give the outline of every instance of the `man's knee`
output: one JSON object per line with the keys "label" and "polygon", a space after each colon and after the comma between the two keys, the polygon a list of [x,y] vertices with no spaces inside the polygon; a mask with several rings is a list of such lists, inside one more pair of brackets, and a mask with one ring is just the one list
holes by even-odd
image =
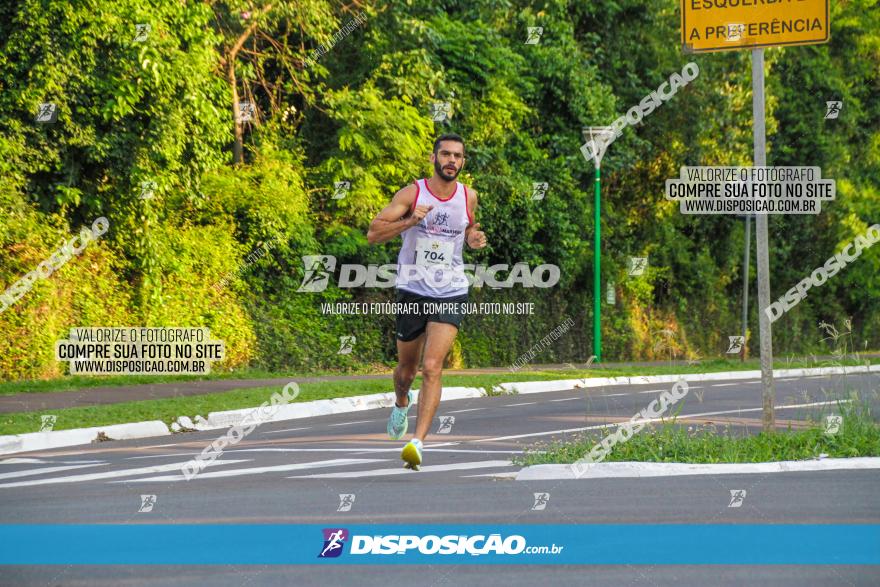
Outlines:
{"label": "man's knee", "polygon": [[415,378],[418,370],[418,363],[400,363],[395,370],[395,377],[402,381],[407,381],[411,383]]}
{"label": "man's knee", "polygon": [[426,378],[439,378],[441,374],[443,365],[443,361],[441,360],[431,358],[431,359],[425,358],[423,366],[423,376]]}

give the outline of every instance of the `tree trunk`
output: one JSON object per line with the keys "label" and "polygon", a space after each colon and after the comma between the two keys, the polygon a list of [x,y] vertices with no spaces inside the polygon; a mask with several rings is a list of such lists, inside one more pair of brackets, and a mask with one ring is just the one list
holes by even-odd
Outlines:
{"label": "tree trunk", "polygon": [[234,124],[233,165],[237,165],[243,163],[243,133],[241,119],[239,109],[239,98],[237,88],[235,70],[235,55],[230,55],[227,59],[227,76],[232,92],[232,108]]}

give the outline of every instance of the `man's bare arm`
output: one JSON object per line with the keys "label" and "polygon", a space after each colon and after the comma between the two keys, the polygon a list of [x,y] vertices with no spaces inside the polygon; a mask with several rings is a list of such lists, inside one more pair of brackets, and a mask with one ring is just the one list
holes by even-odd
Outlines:
{"label": "man's bare arm", "polygon": [[367,233],[367,239],[370,244],[378,244],[386,242],[394,238],[409,228],[416,225],[433,208],[429,206],[418,206],[411,212],[412,207],[416,197],[417,188],[414,184],[410,184],[397,192],[389,205],[384,208],[372,222]]}
{"label": "man's bare arm", "polygon": [[[480,230],[480,224],[471,222],[465,231],[465,241],[470,248],[478,249],[486,246],[487,242],[486,237],[484,232]],[[471,188],[468,193],[468,207],[470,214],[470,218],[475,219],[478,205],[477,192]]]}

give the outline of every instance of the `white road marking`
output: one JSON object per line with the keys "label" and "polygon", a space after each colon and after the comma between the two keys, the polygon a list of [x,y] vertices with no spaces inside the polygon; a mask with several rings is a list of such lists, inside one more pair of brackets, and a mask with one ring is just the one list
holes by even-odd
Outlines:
{"label": "white road marking", "polygon": [[325,452],[366,453],[373,452],[400,451],[399,447],[393,448],[305,448],[263,448],[241,449],[226,451],[227,454],[233,454],[241,452]]}
{"label": "white road marking", "polygon": [[[145,474],[166,472],[179,469],[189,461],[184,461],[177,463],[147,467],[101,472],[103,473],[95,473],[45,479],[16,482],[12,483],[0,484],[0,488],[6,488],[59,483],[68,483],[131,476]],[[224,465],[244,462],[247,460],[216,460],[208,466]]]}
{"label": "white road marking", "polygon": [[509,404],[501,407],[511,407],[518,406],[531,405],[536,403],[538,402],[526,402],[524,403]]}
{"label": "white road marking", "polygon": [[[193,449],[192,453],[172,453],[153,455],[144,455],[140,456],[126,457],[125,460],[143,459],[150,458],[178,457],[187,457],[194,456],[202,451],[198,449]],[[223,452],[229,452],[228,450]]]}
{"label": "white road marking", "polygon": [[11,458],[0,461],[0,465],[11,464],[59,464],[63,465],[86,464],[95,464],[105,462],[100,460],[74,460],[70,461],[64,460],[48,460],[33,458]]}
{"label": "white road marking", "polygon": [[465,409],[446,412],[447,413],[460,413],[473,411],[484,410],[488,408],[473,408],[471,409]]}
{"label": "white road marking", "polygon": [[9,464],[42,464],[48,462],[41,459],[29,458],[11,458],[0,461],[0,465]]}
{"label": "white road marking", "polygon": [[[515,454],[522,453],[525,451],[517,450],[480,450],[458,449],[433,449],[429,452],[439,452],[462,453],[492,454],[498,453],[499,454]],[[427,449],[432,447],[424,447]]]}
{"label": "white road marking", "polygon": [[376,422],[379,420],[369,420],[367,421],[360,421],[348,422],[332,424],[328,424],[327,426],[340,426],[347,425],[365,423]]}
{"label": "white road marking", "polygon": [[[348,453],[353,455],[377,453],[387,452],[396,453],[400,451],[400,447],[392,447],[390,448],[368,448],[360,449],[338,448],[269,448],[243,449],[231,451],[224,451],[228,455],[233,455],[240,452],[316,452],[322,453],[339,452]],[[466,453],[487,454],[497,453],[500,454],[516,454],[524,452],[520,450],[487,450],[465,449],[451,449],[437,448],[429,445],[424,448],[429,449],[433,452]]]}
{"label": "white road marking", "polygon": [[298,428],[279,430],[262,432],[265,434],[274,434],[294,431],[305,430],[306,430],[312,427],[301,427],[303,428]]}
{"label": "white road marking", "polygon": [[561,399],[547,400],[550,402],[559,402],[568,401],[581,400],[584,398],[577,397],[575,398],[567,398]]}
{"label": "white road marking", "polygon": [[54,467],[46,467],[34,469],[23,470],[7,473],[0,474],[0,479],[5,479],[52,473],[62,471],[96,466],[96,464],[85,464],[81,465],[58,466]]}
{"label": "white road marking", "polygon": [[754,385],[758,382],[753,382],[755,383],[734,383],[716,384],[709,386],[713,388],[718,387],[737,386],[750,385]]}
{"label": "white road marking", "polygon": [[[350,465],[358,465],[385,461],[387,459],[334,459],[332,460],[272,466],[255,467],[218,471],[204,472],[197,475],[195,479],[232,477],[272,472],[277,472],[324,467]],[[136,479],[127,481],[115,481],[111,483],[154,482],[167,482],[184,481],[185,477],[181,474]]]}
{"label": "white road marking", "polygon": [[506,478],[515,479],[519,473],[519,471],[508,471],[506,472],[486,473],[482,474],[470,475],[462,475],[461,478],[487,477]]}
{"label": "white road marking", "polygon": [[[488,442],[565,433],[602,429],[617,426],[623,422],[614,423],[590,426],[524,434],[472,440],[471,442]],[[700,413],[694,414],[683,414],[678,416],[677,420],[689,419],[707,416],[734,414],[763,411],[763,407]],[[775,410],[790,409],[831,405],[837,405],[838,401],[828,401],[826,402],[818,402],[790,405],[776,406]],[[661,418],[645,420],[647,422],[658,422],[664,420]],[[848,402],[852,400],[840,400]]]}
{"label": "white road marking", "polygon": [[[381,476],[388,476],[406,474],[414,474],[415,472],[405,469],[401,466],[400,467],[372,470],[299,476],[287,477],[291,479],[328,478],[351,478]],[[422,466],[420,472],[433,472],[476,469],[481,468],[513,466],[511,462],[506,460],[497,460],[495,461],[482,461],[429,466]]]}

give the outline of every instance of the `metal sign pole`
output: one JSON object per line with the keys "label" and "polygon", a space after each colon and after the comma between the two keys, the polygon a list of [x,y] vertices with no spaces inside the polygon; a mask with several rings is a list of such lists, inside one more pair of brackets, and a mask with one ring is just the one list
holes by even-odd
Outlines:
{"label": "metal sign pole", "polygon": [[593,353],[596,357],[596,363],[602,362],[601,329],[601,287],[600,283],[601,271],[600,267],[601,259],[601,221],[600,198],[600,164],[597,158],[595,169],[594,214],[594,317],[594,348]]}
{"label": "metal sign pole", "polygon": [[742,327],[743,345],[741,351],[741,361],[744,362],[747,357],[748,341],[747,336],[748,314],[748,294],[749,274],[750,252],[750,217],[747,213],[745,217],[745,225],[743,271],[743,297],[742,320]]}
{"label": "metal sign pole", "polygon": [[[763,406],[763,430],[769,432],[775,429],[774,408],[774,398],[771,321],[764,310],[771,304],[768,244],[768,213],[757,213],[756,218],[758,307],[760,338],[760,353]],[[762,48],[752,49],[753,125],[754,167],[766,166],[764,72],[764,52]]]}
{"label": "metal sign pole", "polygon": [[581,149],[586,159],[594,161],[595,169],[594,192],[594,278],[593,329],[593,354],[597,363],[602,362],[601,317],[601,218],[601,160],[607,147],[614,138],[611,127],[582,127],[582,136],[586,142]]}

